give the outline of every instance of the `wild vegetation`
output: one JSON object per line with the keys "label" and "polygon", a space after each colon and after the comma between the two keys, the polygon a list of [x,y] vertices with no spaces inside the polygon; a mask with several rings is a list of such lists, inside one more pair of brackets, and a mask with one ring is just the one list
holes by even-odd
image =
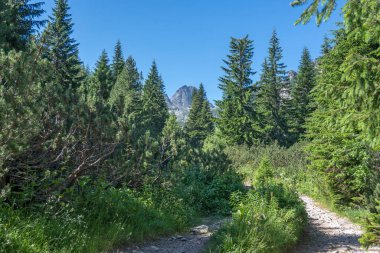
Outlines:
{"label": "wild vegetation", "polygon": [[[307,48],[303,49],[297,76],[289,76],[282,58],[282,48],[277,32],[273,31],[258,83],[252,82],[254,43],[249,37],[232,38],[219,83],[223,96],[217,103],[217,117],[213,117],[203,84],[195,90],[188,121],[181,128],[175,116],[170,114],[165,99],[165,84],[159,72],[159,64],[154,61],[146,78],[139,70],[132,56],[125,59],[120,41],[116,43],[112,61],[103,50],[93,70],[85,68],[79,57],[78,44],[72,37],[73,25],[67,0],[56,0],[53,12],[48,21],[40,20],[43,4],[25,0],[0,1],[0,252],[104,252],[121,245],[134,243],[186,229],[201,216],[228,215],[232,212],[233,220],[216,233],[209,247],[210,252],[283,252],[296,244],[306,223],[306,213],[297,193],[305,193],[324,202],[345,215],[360,213],[359,221],[367,227],[361,241],[362,245],[380,244],[380,73],[379,26],[380,3],[376,0],[348,0],[343,10],[344,22],[322,46],[321,57],[313,61]],[[293,1],[294,6],[310,3],[298,22],[305,23],[315,14],[319,23],[330,16],[335,6],[335,0]],[[243,182],[251,186],[248,191]]]}

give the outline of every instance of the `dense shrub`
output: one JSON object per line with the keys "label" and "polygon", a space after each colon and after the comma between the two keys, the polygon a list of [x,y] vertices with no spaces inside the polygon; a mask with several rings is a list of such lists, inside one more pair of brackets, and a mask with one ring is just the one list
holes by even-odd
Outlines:
{"label": "dense shrub", "polygon": [[202,170],[198,168],[194,168],[187,171],[184,177],[184,179],[179,189],[180,193],[189,205],[193,206],[203,214],[212,214],[225,215],[231,212],[230,198],[231,194],[237,191],[244,191],[244,189],[241,176],[232,171],[228,171],[222,174],[210,175],[210,173],[202,172]]}
{"label": "dense shrub", "polygon": [[235,204],[233,217],[233,221],[217,232],[213,237],[209,248],[209,252],[227,252],[231,253],[244,252],[282,252],[296,243],[306,222],[306,215],[304,207],[296,194],[280,185],[272,184],[267,184],[266,186],[262,186],[255,190],[251,190],[245,195],[239,198],[241,201]]}

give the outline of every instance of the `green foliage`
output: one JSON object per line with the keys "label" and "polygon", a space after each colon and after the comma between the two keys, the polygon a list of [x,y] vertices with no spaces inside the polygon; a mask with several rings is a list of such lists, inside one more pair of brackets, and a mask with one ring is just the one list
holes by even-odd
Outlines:
{"label": "green foliage", "polygon": [[43,2],[38,2],[30,3],[30,0],[9,0],[7,1],[1,1],[0,4],[0,49],[6,50],[6,52],[12,49],[19,50],[25,50],[29,41],[35,30],[41,27],[46,21],[40,20],[35,20],[38,18],[45,12],[42,9]]}
{"label": "green foliage", "polygon": [[293,143],[299,140],[301,136],[305,135],[305,122],[306,120],[314,109],[311,102],[312,100],[311,94],[310,94],[316,83],[316,75],[315,66],[311,58],[309,50],[306,48],[304,48],[301,58],[297,76],[295,80],[295,83],[291,91],[291,107],[289,111],[288,123],[293,140],[292,141]]}
{"label": "green foliage", "polygon": [[374,165],[370,164],[373,154],[374,142],[368,139],[369,135],[366,126],[367,117],[378,109],[371,110],[370,107],[362,108],[355,106],[346,105],[348,98],[345,93],[355,84],[344,78],[345,74],[343,67],[350,50],[356,43],[352,42],[343,29],[336,33],[335,46],[325,55],[319,61],[319,73],[316,86],[312,92],[316,109],[311,115],[307,122],[308,137],[312,140],[309,146],[311,164],[309,168],[317,170],[322,174],[328,187],[327,191],[335,204],[344,205],[357,204],[362,205],[366,195],[370,195],[374,187],[372,178],[376,178],[376,173],[374,169]]}
{"label": "green foliage", "polygon": [[366,221],[367,221],[365,225],[366,231],[364,235],[360,239],[360,241],[363,246],[368,248],[369,246],[374,245],[380,245],[380,190],[380,183],[377,183],[376,187],[372,196],[371,195],[372,198],[370,204],[370,209],[371,213],[367,219]]}
{"label": "green foliage", "polygon": [[223,100],[217,101],[218,111],[218,117],[216,120],[217,125],[224,137],[230,144],[245,144],[252,145],[257,138],[257,130],[255,127],[255,114],[253,108],[253,95],[254,89],[251,77],[254,73],[251,69],[253,53],[253,43],[247,36],[241,39],[232,38],[230,44],[230,53],[224,61],[226,66],[222,68],[225,74],[219,80],[220,84],[219,87],[223,93]]}
{"label": "green foliage", "polygon": [[194,207],[201,213],[205,215],[213,215],[211,214],[226,215],[231,212],[230,196],[235,192],[241,192],[245,191],[241,182],[241,177],[233,171],[228,171],[221,174],[215,174],[211,171],[205,171],[205,168],[194,167],[185,171],[184,177],[179,189],[182,193],[184,198],[189,205]]}
{"label": "green foliage", "polygon": [[123,54],[121,42],[119,41],[118,40],[115,46],[114,55],[112,63],[112,75],[115,82],[122,71],[123,71],[125,63]]}
{"label": "green foliage", "polygon": [[344,21],[347,40],[349,47],[345,53],[343,60],[340,66],[342,73],[342,82],[339,83],[343,90],[337,94],[337,98],[342,106],[350,117],[342,117],[341,122],[343,129],[353,125],[363,132],[363,138],[366,139],[375,150],[380,150],[380,139],[379,135],[380,123],[380,102],[379,98],[380,90],[380,72],[378,68],[380,64],[380,43],[379,39],[380,35],[379,23],[378,18],[380,14],[380,3],[375,0],[361,0],[359,1],[348,1],[343,10],[344,14]]}
{"label": "green foliage", "polygon": [[238,197],[241,199],[234,207],[233,221],[226,225],[213,236],[211,243],[209,247],[209,252],[281,252],[296,244],[306,223],[306,213],[303,205],[296,194],[292,192],[280,185],[273,184],[269,184],[265,186],[260,186],[257,191],[251,190],[246,195]]}
{"label": "green foliage", "polygon": [[276,141],[282,145],[287,145],[289,137],[286,119],[286,105],[289,99],[289,84],[285,69],[286,66],[281,62],[282,58],[282,49],[280,46],[276,31],[274,31],[270,40],[270,45],[268,55],[263,64],[262,74],[259,83],[259,89],[257,95],[256,104],[260,127],[260,138],[262,142],[269,143]]}
{"label": "green foliage", "polygon": [[274,169],[272,166],[271,162],[267,156],[265,157],[263,157],[261,161],[259,166],[255,172],[255,173],[253,181],[254,185],[265,185],[269,184],[273,181],[274,175]]}
{"label": "green foliage", "polygon": [[45,51],[45,57],[52,63],[54,71],[54,76],[58,85],[62,86],[64,95],[70,99],[72,95],[70,90],[78,88],[82,79],[80,72],[81,69],[78,52],[78,44],[71,36],[73,32],[73,25],[71,15],[67,12],[70,10],[67,0],[56,0],[54,9],[47,28],[44,32],[42,42],[44,43]]}
{"label": "green foliage", "polygon": [[189,136],[191,145],[195,147],[199,147],[202,146],[203,142],[206,138],[214,129],[212,112],[211,111],[210,105],[207,99],[203,84],[200,84],[199,89],[194,91],[193,96],[191,107],[189,114],[188,120],[186,121],[185,128],[185,133]]}
{"label": "green foliage", "polygon": [[144,115],[146,116],[146,120],[145,125],[146,129],[150,131],[151,136],[157,137],[162,130],[169,115],[167,104],[166,105],[164,86],[162,79],[158,72],[157,66],[155,62],[153,62],[150,72],[143,88],[143,97],[142,95]]}
{"label": "green foliage", "polygon": [[304,24],[308,23],[314,14],[316,17],[316,21],[318,26],[319,25],[324,21],[325,21],[330,17],[336,6],[337,2],[336,0],[310,0],[312,1],[306,0],[296,0],[291,3],[292,6],[301,6],[309,2],[311,2],[304,12],[302,13],[300,17],[295,23],[296,25],[301,23]]}
{"label": "green foliage", "polygon": [[132,191],[124,187],[120,188],[114,188],[104,183],[98,182],[94,185],[88,180],[81,180],[76,188],[72,188],[67,191],[64,198],[71,197],[71,201],[67,202],[60,198],[52,199],[46,204],[28,209],[16,210],[8,206],[2,205],[0,209],[0,252],[92,252],[107,251],[122,243],[130,243],[174,232],[188,226],[194,211],[172,192],[159,192],[147,190],[141,193]]}
{"label": "green foliage", "polygon": [[109,61],[108,56],[105,50],[104,49],[96,64],[96,67],[94,73],[94,77],[99,84],[97,96],[101,98],[105,101],[107,101],[110,95],[110,93],[112,89],[113,83],[111,69],[109,65]]}

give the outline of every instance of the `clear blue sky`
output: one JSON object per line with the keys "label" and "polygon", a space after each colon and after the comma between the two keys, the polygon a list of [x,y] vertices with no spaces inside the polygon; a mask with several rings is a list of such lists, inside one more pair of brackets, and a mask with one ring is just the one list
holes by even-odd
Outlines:
{"label": "clear blue sky", "polygon": [[[80,44],[80,57],[84,63],[92,68],[104,48],[112,59],[114,45],[119,38],[122,42],[125,56],[132,55],[137,62],[139,69],[146,75],[154,58],[166,85],[166,91],[170,97],[181,85],[193,85],[197,86],[200,82],[204,83],[208,97],[212,100],[218,99],[222,96],[218,86],[218,78],[222,73],[220,68],[228,50],[230,37],[240,37],[247,34],[254,41],[255,51],[253,69],[258,72],[254,77],[254,81],[259,78],[262,63],[267,54],[268,42],[273,29],[277,30],[284,53],[284,61],[289,70],[297,69],[301,51],[304,46],[309,48],[313,58],[318,57],[324,35],[336,28],[335,23],[342,20],[340,10],[343,6],[344,0],[338,0],[338,7],[331,19],[317,28],[314,20],[305,26],[293,26],[294,22],[303,9],[290,7],[290,0],[115,0],[69,0],[74,26],[74,37]],[[46,0],[44,8],[49,15],[54,4],[54,0]]]}

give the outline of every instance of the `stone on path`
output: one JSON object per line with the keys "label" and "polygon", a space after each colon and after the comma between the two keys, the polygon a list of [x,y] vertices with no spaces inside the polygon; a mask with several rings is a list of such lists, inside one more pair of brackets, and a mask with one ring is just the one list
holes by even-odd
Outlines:
{"label": "stone on path", "polygon": [[204,225],[200,225],[200,226],[195,227],[191,229],[191,232],[194,234],[199,235],[206,234],[210,231],[209,230],[208,226]]}

